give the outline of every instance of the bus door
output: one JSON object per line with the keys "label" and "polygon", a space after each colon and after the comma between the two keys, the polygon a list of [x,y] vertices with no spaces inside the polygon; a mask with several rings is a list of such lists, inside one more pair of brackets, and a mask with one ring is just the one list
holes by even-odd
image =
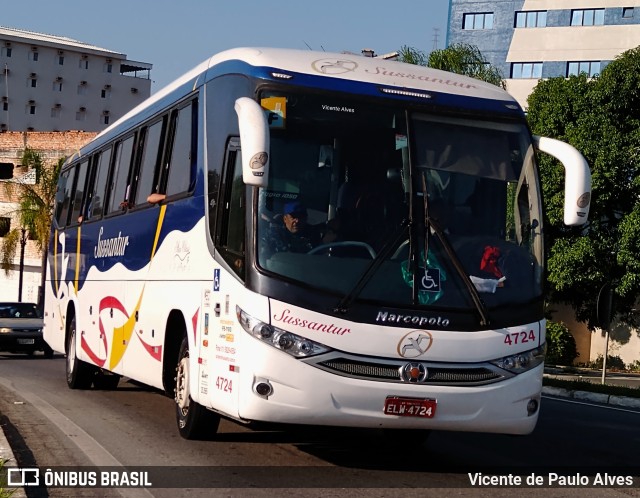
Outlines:
{"label": "bus door", "polygon": [[218,253],[228,265],[214,262],[211,288],[205,289],[202,309],[204,310],[202,336],[200,343],[200,353],[204,364],[200,364],[200,395],[203,389],[207,391],[212,407],[236,417],[238,413],[239,371],[238,351],[240,332],[236,317],[236,300],[245,291],[243,285],[245,257],[244,247],[245,241],[245,187],[242,177],[242,164],[238,140],[232,139],[227,148],[221,195],[215,239]]}

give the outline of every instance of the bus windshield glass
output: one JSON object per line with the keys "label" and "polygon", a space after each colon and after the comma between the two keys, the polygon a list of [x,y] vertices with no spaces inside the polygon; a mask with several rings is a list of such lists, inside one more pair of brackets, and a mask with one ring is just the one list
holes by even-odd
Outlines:
{"label": "bus windshield glass", "polygon": [[258,192],[256,252],[259,266],[270,274],[336,295],[337,302],[344,297],[395,306],[422,308],[426,306],[471,310],[478,295],[487,309],[538,300],[542,292],[542,221],[539,188],[530,136],[524,124],[457,117],[414,111],[394,102],[383,104],[347,97],[271,93],[262,95],[261,105],[274,111],[269,120],[271,129],[271,155],[268,187]]}

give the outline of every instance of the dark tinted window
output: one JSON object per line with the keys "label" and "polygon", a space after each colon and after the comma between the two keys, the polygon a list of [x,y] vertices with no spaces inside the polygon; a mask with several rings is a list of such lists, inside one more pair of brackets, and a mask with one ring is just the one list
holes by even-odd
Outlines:
{"label": "dark tinted window", "polygon": [[111,182],[110,194],[109,199],[108,213],[112,213],[123,209],[126,205],[128,201],[128,183],[129,167],[131,163],[135,136],[131,136],[116,145],[116,149],[114,165],[114,173]]}

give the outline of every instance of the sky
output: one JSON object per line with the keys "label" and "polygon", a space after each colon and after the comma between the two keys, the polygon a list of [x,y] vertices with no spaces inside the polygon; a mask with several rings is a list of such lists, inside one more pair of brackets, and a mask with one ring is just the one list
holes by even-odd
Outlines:
{"label": "sky", "polygon": [[378,54],[385,54],[407,46],[429,52],[434,48],[445,48],[449,0],[406,0],[399,4],[370,0],[112,0],[102,2],[91,0],[43,0],[15,1],[3,0],[0,10],[0,26],[8,27],[67,37],[127,55],[128,60],[151,63],[152,94],[215,53],[234,47],[251,46],[322,50],[329,52],[359,52],[365,48],[371,48]]}

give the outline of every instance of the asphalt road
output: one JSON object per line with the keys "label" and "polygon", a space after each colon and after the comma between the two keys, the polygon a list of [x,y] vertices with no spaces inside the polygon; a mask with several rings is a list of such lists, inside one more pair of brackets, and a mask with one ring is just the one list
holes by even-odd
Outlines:
{"label": "asphalt road", "polygon": [[[178,437],[171,400],[153,389],[123,381],[116,391],[72,391],[67,388],[64,377],[64,358],[58,355],[52,360],[0,353],[0,420],[21,466],[56,469],[61,467],[121,469],[125,467],[144,468],[164,487],[106,489],[43,487],[27,490],[30,497],[87,496],[165,497],[180,496],[422,496],[432,491],[444,496],[479,496],[512,497],[515,486],[521,496],[640,496],[640,472],[636,450],[640,447],[640,412],[560,399],[544,398],[538,428],[528,437],[485,434],[434,432],[426,443],[388,441],[377,432],[318,428],[263,428],[256,431],[230,421],[223,421],[216,441],[186,441]],[[622,487],[592,484],[596,473],[622,479]],[[543,478],[545,485],[557,474],[556,487],[526,487],[526,477]],[[587,478],[590,487],[571,487],[571,480]],[[494,486],[489,479],[497,475],[506,486]],[[523,483],[509,482],[509,475],[523,477]],[[626,486],[625,479],[634,474],[634,486]]]}

